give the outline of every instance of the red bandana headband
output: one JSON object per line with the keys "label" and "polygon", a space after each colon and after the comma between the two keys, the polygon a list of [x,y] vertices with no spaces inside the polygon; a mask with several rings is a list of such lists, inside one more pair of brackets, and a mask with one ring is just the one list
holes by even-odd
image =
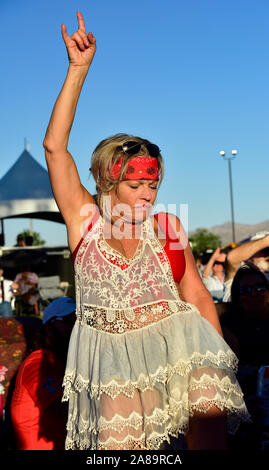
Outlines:
{"label": "red bandana headband", "polygon": [[[156,157],[144,157],[138,156],[133,158],[128,162],[127,171],[126,169],[125,179],[132,180],[146,179],[155,180],[159,180],[158,162]],[[120,158],[111,169],[111,175],[115,181],[119,179],[122,163],[122,158]]]}

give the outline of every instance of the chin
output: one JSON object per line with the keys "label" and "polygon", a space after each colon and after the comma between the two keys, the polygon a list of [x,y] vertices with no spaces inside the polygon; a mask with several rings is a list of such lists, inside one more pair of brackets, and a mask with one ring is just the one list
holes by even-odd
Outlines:
{"label": "chin", "polygon": [[136,212],[134,216],[133,214],[132,220],[130,222],[133,224],[138,224],[143,222],[146,218],[146,214],[145,212],[143,213],[142,213],[137,214]]}
{"label": "chin", "polygon": [[140,223],[144,221],[149,217],[150,213],[150,211],[144,210],[138,211],[136,210],[134,215],[133,218],[133,223]]}

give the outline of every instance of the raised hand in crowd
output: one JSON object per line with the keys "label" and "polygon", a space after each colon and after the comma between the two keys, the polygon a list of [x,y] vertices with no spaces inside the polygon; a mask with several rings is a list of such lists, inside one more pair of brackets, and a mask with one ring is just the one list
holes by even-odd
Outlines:
{"label": "raised hand in crowd", "polygon": [[94,55],[96,51],[96,40],[92,33],[90,32],[87,34],[83,17],[81,13],[77,11],[78,25],[78,30],[69,37],[66,27],[63,23],[61,29],[63,39],[65,43],[69,59],[70,65],[75,66],[80,66],[89,67],[93,59]]}
{"label": "raised hand in crowd", "polygon": [[226,255],[225,253],[221,253],[221,249],[222,248],[218,247],[217,248],[213,254],[212,255],[204,269],[203,272],[202,276],[205,277],[207,277],[211,275],[212,268],[215,262],[217,261],[223,263],[224,263],[226,259]]}

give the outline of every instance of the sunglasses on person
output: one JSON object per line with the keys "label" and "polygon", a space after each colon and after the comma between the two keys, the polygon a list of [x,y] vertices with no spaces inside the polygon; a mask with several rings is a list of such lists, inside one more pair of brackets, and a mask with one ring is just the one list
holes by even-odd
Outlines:
{"label": "sunglasses on person", "polygon": [[131,156],[139,153],[141,149],[142,145],[145,146],[150,156],[153,157],[157,158],[160,154],[160,150],[158,146],[154,144],[150,143],[139,143],[135,141],[127,141],[122,145],[118,147],[126,154]]}
{"label": "sunglasses on person", "polygon": [[257,293],[264,294],[268,289],[269,288],[261,284],[255,284],[251,286],[248,286],[248,285],[240,287],[239,290],[240,295],[248,295],[253,292],[257,294]]}

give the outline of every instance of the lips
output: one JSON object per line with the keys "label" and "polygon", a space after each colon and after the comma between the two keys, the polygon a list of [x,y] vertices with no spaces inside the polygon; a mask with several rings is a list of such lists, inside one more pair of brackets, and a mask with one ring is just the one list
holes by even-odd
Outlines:
{"label": "lips", "polygon": [[134,208],[141,209],[148,209],[152,207],[151,204],[138,204],[134,206],[136,207]]}

